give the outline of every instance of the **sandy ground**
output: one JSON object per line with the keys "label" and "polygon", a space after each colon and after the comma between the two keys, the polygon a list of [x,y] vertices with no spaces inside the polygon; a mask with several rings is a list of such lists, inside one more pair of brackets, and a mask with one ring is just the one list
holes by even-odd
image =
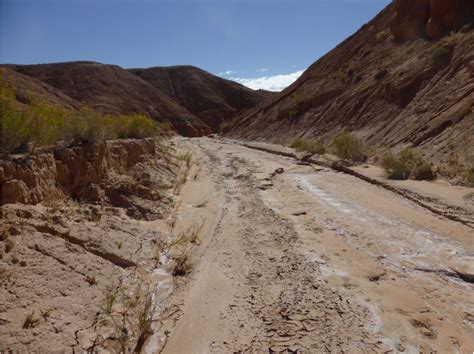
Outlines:
{"label": "sandy ground", "polygon": [[474,285],[459,278],[455,271],[474,273],[474,245],[472,228],[436,215],[396,194],[351,176],[315,166],[298,165],[295,160],[247,148],[231,142],[205,138],[180,140],[183,147],[192,151],[198,175],[187,180],[177,211],[177,228],[204,221],[203,237],[192,257],[193,269],[189,275],[179,280],[158,333],[146,348],[147,352],[161,351],[167,353],[246,352],[387,352],[407,352],[430,351],[471,353],[474,349]]}

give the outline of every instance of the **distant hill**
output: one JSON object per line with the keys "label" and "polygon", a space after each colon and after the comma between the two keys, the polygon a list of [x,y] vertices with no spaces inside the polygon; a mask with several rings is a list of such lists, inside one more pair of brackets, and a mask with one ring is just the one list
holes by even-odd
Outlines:
{"label": "distant hill", "polygon": [[223,122],[233,117],[237,114],[264,102],[274,95],[267,91],[255,91],[235,82],[215,76],[201,69],[191,66],[173,66],[171,67],[154,67],[146,69],[130,69],[129,71],[146,81],[175,100],[181,105],[198,117],[214,130]]}
{"label": "distant hill", "polygon": [[171,123],[178,133],[187,136],[196,136],[205,135],[217,129],[221,122],[264,101],[270,94],[248,89],[236,83],[216,77],[200,69],[187,67],[175,68],[162,68],[166,72],[170,72],[172,86],[183,89],[170,90],[168,84],[160,79],[155,73],[160,72],[160,68],[142,69],[139,76],[137,70],[127,70],[115,65],[109,65],[93,62],[69,62],[37,65],[1,65],[13,73],[11,77],[14,85],[25,86],[19,82],[33,80],[38,88],[44,87],[52,96],[46,101],[50,102],[53,96],[57,96],[56,104],[64,104],[76,108],[82,104],[102,113],[117,115],[123,114],[144,113],[158,121]]}
{"label": "distant hill", "polygon": [[[371,145],[387,147],[415,146],[430,156],[445,159],[452,154],[465,155],[466,150],[474,145],[474,32],[472,22],[473,4],[472,0],[444,1],[402,1],[393,2],[372,20],[343,42],[308,68],[297,81],[272,99],[237,117],[225,133],[229,136],[248,139],[273,140],[289,139],[297,137],[315,138],[322,137],[328,140],[343,131],[350,131],[362,137]],[[443,18],[438,17],[440,13],[450,15]]]}
{"label": "distant hill", "polygon": [[67,63],[60,63],[36,65],[9,65],[13,70],[41,81],[61,91],[70,97],[102,113],[117,115],[121,114],[144,113],[159,121],[172,123],[178,132],[184,135],[193,136],[206,134],[211,131],[209,127],[191,113],[154,87],[119,66],[102,64],[93,62],[69,62]]}

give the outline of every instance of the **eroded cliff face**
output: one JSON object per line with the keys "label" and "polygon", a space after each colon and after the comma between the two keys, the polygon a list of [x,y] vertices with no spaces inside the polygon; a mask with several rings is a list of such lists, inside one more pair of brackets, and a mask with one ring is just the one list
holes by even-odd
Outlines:
{"label": "eroded cliff face", "polygon": [[162,292],[158,285],[168,273],[164,271],[159,279],[154,275],[157,269],[164,266],[164,258],[159,259],[168,238],[164,231],[173,196],[173,185],[183,162],[177,158],[173,143],[163,143],[156,139],[110,141],[104,144],[88,147],[60,148],[28,157],[23,156],[1,161],[0,172],[2,195],[0,242],[0,352],[56,352],[61,351],[93,352],[98,349],[112,352],[126,352],[139,351],[149,333],[148,328]]}
{"label": "eroded cliff face", "polygon": [[[87,147],[57,148],[50,152],[26,158],[22,156],[4,161],[0,167],[0,181],[2,188],[2,205],[18,203],[29,204],[35,204],[62,196],[89,203],[100,204],[107,204],[125,208],[130,215],[152,218],[160,216],[161,212],[155,207],[153,202],[161,199],[166,200],[166,196],[151,190],[155,186],[164,185],[173,178],[173,165],[171,161],[165,161],[168,157],[164,147],[154,139],[143,140],[130,140],[114,141]],[[153,165],[162,160],[163,166]]]}
{"label": "eroded cliff face", "polygon": [[414,1],[410,0],[395,0],[394,4],[396,15],[390,26],[391,32],[397,40],[410,40],[422,37],[426,37],[430,39],[437,39],[445,35],[451,31],[456,30],[473,20],[474,2],[471,0],[418,0]]}

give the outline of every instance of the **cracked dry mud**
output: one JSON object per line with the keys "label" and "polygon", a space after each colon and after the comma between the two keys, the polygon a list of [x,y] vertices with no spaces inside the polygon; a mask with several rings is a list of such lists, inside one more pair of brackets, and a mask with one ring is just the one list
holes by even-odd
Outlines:
{"label": "cracked dry mud", "polygon": [[[473,285],[445,270],[473,272],[472,228],[439,216],[393,193],[350,176],[319,167],[298,165],[295,160],[247,148],[228,141],[201,138],[181,141],[183,145],[202,161],[205,168],[197,180],[189,182],[183,189],[183,205],[191,205],[206,197],[207,205],[198,212],[208,225],[207,233],[193,258],[194,267],[188,281],[180,284],[171,301],[173,315],[164,320],[160,332],[165,335],[164,347],[148,347],[147,352],[160,351],[167,353],[240,352],[361,352],[413,351],[468,352],[474,350]],[[182,209],[181,219],[193,214],[192,207]]]}

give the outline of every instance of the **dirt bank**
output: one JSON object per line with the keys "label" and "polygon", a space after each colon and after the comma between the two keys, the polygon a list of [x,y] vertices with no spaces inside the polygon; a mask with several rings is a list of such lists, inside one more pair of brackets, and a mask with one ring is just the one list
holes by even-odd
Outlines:
{"label": "dirt bank", "polygon": [[169,288],[166,282],[170,277],[166,266],[170,260],[160,258],[169,235],[166,226],[158,227],[152,220],[163,220],[168,216],[173,197],[173,187],[182,163],[173,145],[153,139],[117,141],[98,146],[61,149],[26,158],[19,157],[2,162],[2,226],[0,238],[0,351],[49,352],[107,350],[111,352],[139,350],[150,333],[150,327],[163,299],[158,294]]}

